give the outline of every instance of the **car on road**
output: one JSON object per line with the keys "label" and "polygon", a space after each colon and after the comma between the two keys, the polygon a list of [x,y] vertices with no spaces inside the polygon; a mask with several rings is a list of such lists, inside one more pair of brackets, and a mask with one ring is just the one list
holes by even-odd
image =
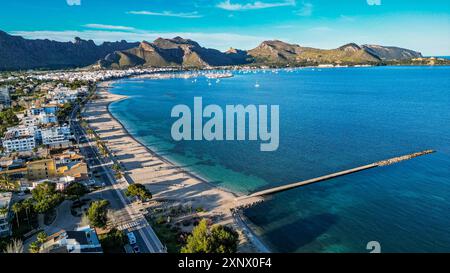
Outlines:
{"label": "car on road", "polygon": [[90,179],[89,180],[84,182],[83,184],[86,186],[91,186],[95,185],[96,182],[94,181],[96,180]]}
{"label": "car on road", "polygon": [[130,233],[127,233],[128,240],[130,244],[131,245],[135,245],[137,241],[136,242],[136,238],[133,232],[128,232]]}
{"label": "car on road", "polygon": [[140,250],[138,246],[136,245],[134,245],[133,248],[134,253],[140,253]]}

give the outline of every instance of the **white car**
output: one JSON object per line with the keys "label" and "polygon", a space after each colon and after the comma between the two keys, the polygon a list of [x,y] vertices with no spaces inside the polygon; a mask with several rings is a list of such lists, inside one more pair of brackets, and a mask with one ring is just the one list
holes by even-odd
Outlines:
{"label": "white car", "polygon": [[127,232],[128,241],[129,239],[129,244],[132,245],[136,244],[136,238],[133,232],[129,232],[128,234]]}
{"label": "white car", "polygon": [[95,185],[95,180],[91,179],[87,180],[89,181],[85,181],[84,185],[87,186],[91,186]]}

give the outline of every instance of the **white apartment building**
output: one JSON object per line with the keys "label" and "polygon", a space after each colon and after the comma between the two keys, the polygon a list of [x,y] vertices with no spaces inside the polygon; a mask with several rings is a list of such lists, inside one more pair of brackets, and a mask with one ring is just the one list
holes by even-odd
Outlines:
{"label": "white apartment building", "polygon": [[11,218],[10,208],[12,196],[12,193],[8,192],[0,192],[0,208],[6,208],[6,213],[4,213],[0,212],[0,237],[3,237],[10,236],[12,232],[11,230],[11,226],[10,222]]}
{"label": "white apartment building", "polygon": [[73,90],[67,87],[59,86],[58,87],[48,92],[48,98],[51,98],[51,103],[58,104],[62,104],[75,101],[78,97],[79,95],[84,94],[88,92],[88,88],[86,87],[81,87]]}
{"label": "white apartment building", "polygon": [[28,115],[31,116],[37,116],[41,114],[41,113],[50,114],[56,114],[58,110],[58,106],[55,104],[47,104],[49,105],[45,105],[42,107],[38,107],[40,108],[33,107],[27,110]]}
{"label": "white apartment building", "polygon": [[56,123],[57,121],[57,117],[53,114],[41,113],[41,114],[37,116],[38,124],[43,124]]}
{"label": "white apartment building", "polygon": [[17,136],[34,136],[34,137],[37,143],[38,142],[41,140],[41,133],[40,129],[33,125],[29,126],[30,125],[18,125],[20,126],[10,127],[9,128],[8,127],[7,132],[5,135],[6,138],[6,134],[9,134]]}
{"label": "white apartment building", "polygon": [[68,144],[72,138],[71,132],[69,127],[67,126],[64,126],[60,127],[54,127],[43,129],[41,129],[42,144],[51,146],[58,145]]}
{"label": "white apartment building", "polygon": [[53,114],[48,114],[44,112],[41,112],[41,113],[37,115],[33,115],[22,118],[22,124],[26,126],[31,126],[33,127],[39,125],[45,125],[51,123],[56,123],[57,121],[57,117]]}
{"label": "white apartment building", "polygon": [[36,142],[35,137],[34,135],[22,135],[18,132],[16,131],[12,131],[14,132],[8,132],[6,133],[4,138],[3,139],[2,145],[4,149],[7,153],[18,152],[32,151],[36,146]]}

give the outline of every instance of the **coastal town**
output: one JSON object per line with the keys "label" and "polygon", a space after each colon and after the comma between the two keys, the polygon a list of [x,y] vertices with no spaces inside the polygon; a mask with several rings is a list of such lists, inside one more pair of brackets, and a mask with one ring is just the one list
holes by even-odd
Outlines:
{"label": "coastal town", "polygon": [[[268,252],[233,211],[234,194],[215,187],[204,180],[184,170],[153,152],[133,138],[109,112],[108,107],[111,103],[126,98],[107,92],[113,80],[132,77],[166,78],[174,70],[169,68],[137,68],[125,70],[26,72],[3,73],[0,82],[0,127],[1,143],[0,176],[0,247],[2,252],[17,253],[107,253],[224,252]],[[212,238],[216,245],[197,246],[194,229],[210,230],[210,234],[226,241],[220,242]],[[231,77],[231,73],[218,73],[204,72],[207,79]]]}

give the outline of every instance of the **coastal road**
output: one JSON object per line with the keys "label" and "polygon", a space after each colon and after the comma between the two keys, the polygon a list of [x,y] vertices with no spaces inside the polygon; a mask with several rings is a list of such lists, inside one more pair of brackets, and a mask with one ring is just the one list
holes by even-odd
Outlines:
{"label": "coastal road", "polygon": [[145,218],[140,212],[135,210],[126,196],[125,196],[120,184],[119,185],[115,178],[112,169],[108,167],[111,162],[107,162],[99,155],[95,146],[87,136],[85,131],[78,122],[76,116],[80,106],[76,104],[70,116],[70,124],[77,140],[81,138],[87,139],[80,144],[80,149],[86,158],[90,159],[90,166],[99,166],[95,169],[100,169],[103,171],[97,174],[100,180],[107,185],[107,189],[101,193],[102,197],[110,202],[112,208],[116,211],[124,212],[119,214],[116,219],[120,224],[121,229],[127,232],[134,232],[140,251],[144,253],[164,253],[167,251]]}

